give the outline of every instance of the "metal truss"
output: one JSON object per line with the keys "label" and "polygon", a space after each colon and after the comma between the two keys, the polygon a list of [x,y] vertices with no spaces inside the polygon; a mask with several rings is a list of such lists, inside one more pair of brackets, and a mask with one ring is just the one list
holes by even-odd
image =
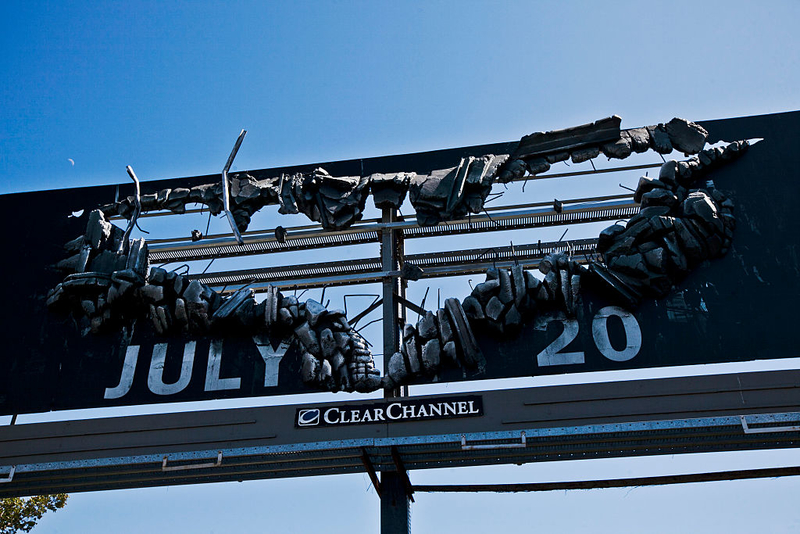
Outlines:
{"label": "metal truss", "polygon": [[[308,288],[376,282],[387,276],[398,276],[399,272],[382,270],[381,258],[369,258],[322,263],[293,265],[194,275],[188,276],[212,287],[224,287],[224,292],[233,291],[244,284],[258,292],[265,290],[270,285],[282,288]],[[440,252],[410,255],[405,256],[405,263],[421,268],[420,278],[444,277],[480,273],[491,267],[509,267],[517,263],[528,269],[536,268],[545,255],[560,252],[568,252],[576,255],[579,261],[594,253],[597,239],[576,240],[498,247]]]}
{"label": "metal truss", "polygon": [[[0,427],[0,497],[196,483],[367,472],[396,472],[418,469],[671,454],[789,448],[800,447],[800,369],[794,370],[547,387],[481,392],[485,415],[474,418],[321,428],[297,428],[294,423],[299,405],[169,414]],[[443,396],[418,397],[436,401]],[[346,408],[348,403],[324,404]]]}
{"label": "metal truss", "polygon": [[363,222],[343,231],[327,231],[320,228],[307,226],[287,229],[287,236],[284,242],[279,242],[272,231],[244,233],[244,245],[238,245],[232,236],[215,236],[193,243],[185,239],[149,240],[149,258],[152,263],[180,262],[273,253],[380,242],[380,233],[387,229],[402,231],[404,239],[408,239],[524,229],[626,219],[638,213],[640,204],[633,202],[631,195],[616,195],[608,197],[597,197],[562,201],[563,206],[556,210],[552,204],[533,204],[521,209],[506,209],[485,213],[461,220],[444,222],[434,226],[418,226],[413,218],[390,223],[383,223],[377,220]]}

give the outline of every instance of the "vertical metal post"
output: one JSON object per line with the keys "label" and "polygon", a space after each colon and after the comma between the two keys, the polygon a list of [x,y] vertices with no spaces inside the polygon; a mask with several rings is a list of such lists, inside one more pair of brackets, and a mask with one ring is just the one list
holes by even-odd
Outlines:
{"label": "vertical metal post", "polygon": [[[393,471],[382,471],[381,476],[381,534],[410,534],[410,504],[400,473]],[[400,307],[395,295],[400,293],[401,282],[399,276],[387,276],[382,281],[383,305],[383,338],[384,372],[388,369],[389,358],[400,348]],[[382,272],[399,271],[399,260],[402,244],[401,230],[383,228],[381,236],[381,250]],[[382,213],[383,224],[397,222],[398,211],[393,208],[383,208]],[[402,396],[402,388],[385,391],[385,398]]]}
{"label": "vertical metal post", "polygon": [[[400,294],[400,276],[387,276],[382,280],[383,314],[383,349],[384,373],[388,367],[388,363],[391,357],[400,348],[400,305],[395,295]],[[383,272],[400,271],[399,260],[401,242],[400,234],[403,230],[384,228],[381,231],[381,259]],[[397,210],[392,208],[383,208],[382,213],[382,220],[383,224],[397,222]],[[399,388],[397,390],[386,391],[385,398],[403,396]]]}
{"label": "vertical metal post", "polygon": [[401,479],[401,475],[397,472],[389,472],[383,471],[381,475],[381,534],[410,534],[410,504],[407,496],[406,491]]}

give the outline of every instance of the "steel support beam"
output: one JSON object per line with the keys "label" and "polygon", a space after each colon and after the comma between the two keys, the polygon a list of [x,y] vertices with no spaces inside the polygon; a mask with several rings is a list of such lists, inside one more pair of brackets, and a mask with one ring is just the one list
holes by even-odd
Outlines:
{"label": "steel support beam", "polygon": [[632,478],[580,481],[505,484],[447,485],[419,485],[413,486],[413,491],[433,493],[448,493],[487,492],[504,493],[578,490],[654,486],[705,482],[770,478],[800,475],[800,467],[787,467],[714,472]]}
{"label": "steel support beam", "polygon": [[[410,530],[410,503],[402,477],[406,473],[384,470],[381,473],[381,534],[408,534]],[[400,303],[398,297],[403,290],[399,276],[385,276],[382,281],[383,305],[383,352],[384,372],[386,372],[391,357],[400,347]],[[398,211],[394,208],[384,208],[382,212],[382,223],[386,225],[380,232],[381,238],[381,269],[385,273],[400,271],[400,258],[402,254],[402,229],[388,226],[398,220]],[[393,390],[386,390],[385,398],[393,398],[402,396],[404,388],[400,387]]]}
{"label": "steel support beam", "polygon": [[381,534],[409,534],[411,530],[410,525],[410,506],[405,487],[402,480],[402,476],[397,472],[385,471],[381,473],[381,486],[382,490],[381,501]]}
{"label": "steel support beam", "polygon": [[[296,410],[313,406],[291,405],[71,421],[0,426],[0,497],[243,480],[370,472],[370,466],[387,481],[417,469],[690,453],[793,448],[800,448],[800,370],[779,371],[543,387],[471,393],[482,398],[483,416],[328,427],[297,427]],[[349,409],[363,401],[313,404],[320,409]],[[446,401],[450,395],[415,396],[413,400]],[[402,479],[397,481],[404,498],[408,497]],[[381,496],[394,494],[381,484]]]}

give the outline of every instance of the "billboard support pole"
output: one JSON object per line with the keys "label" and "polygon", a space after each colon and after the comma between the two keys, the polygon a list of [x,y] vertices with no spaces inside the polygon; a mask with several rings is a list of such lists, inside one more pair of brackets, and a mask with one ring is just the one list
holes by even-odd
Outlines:
{"label": "billboard support pole", "polygon": [[[410,534],[410,502],[404,482],[405,473],[397,471],[382,471],[380,483],[381,515],[381,534]],[[396,295],[404,295],[399,274],[384,277],[382,282],[383,304],[383,350],[384,374],[388,368],[390,357],[400,348],[400,303]],[[399,259],[402,254],[402,230],[385,226],[381,231],[381,254],[382,272],[387,273],[399,273],[400,269]],[[382,224],[396,223],[399,215],[397,208],[382,208]],[[385,398],[402,397],[405,388],[400,387],[392,390],[385,390]]]}

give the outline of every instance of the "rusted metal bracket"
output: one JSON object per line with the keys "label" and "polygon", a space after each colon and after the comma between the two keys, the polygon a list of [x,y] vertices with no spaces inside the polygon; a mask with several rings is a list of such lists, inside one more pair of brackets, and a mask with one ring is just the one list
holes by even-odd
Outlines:
{"label": "rusted metal bracket", "polygon": [[786,432],[793,432],[800,431],[800,426],[781,426],[761,427],[753,428],[749,427],[745,416],[740,416],[741,423],[745,434],[767,433]]}
{"label": "rusted metal bracket", "polygon": [[162,472],[189,470],[220,467],[222,463],[223,453],[219,451],[215,462],[210,462],[199,464],[172,466],[167,467],[168,457],[165,455],[162,462]]}
{"label": "rusted metal bracket", "polygon": [[243,245],[243,240],[230,210],[230,187],[228,181],[228,172],[236,156],[246,134],[246,130],[242,129],[227,161],[222,171],[223,204],[225,213],[237,242],[239,245]]}
{"label": "rusted metal bracket", "polygon": [[414,489],[412,485],[406,469],[405,468],[396,446],[391,446],[391,455],[395,466],[400,477],[406,493],[406,495],[411,502],[415,502],[413,497]]}
{"label": "rusted metal bracket", "polygon": [[0,484],[10,483],[13,479],[16,471],[16,465],[14,465],[13,467],[12,465],[8,475],[0,480]]}
{"label": "rusted metal bracket", "polygon": [[119,246],[118,253],[123,254],[127,246],[133,229],[137,222],[142,210],[141,201],[140,181],[129,164],[126,168],[127,173],[134,182],[135,186],[134,205],[134,210]]}
{"label": "rusted metal bracket", "polygon": [[520,443],[496,444],[489,444],[467,445],[466,439],[466,435],[462,434],[461,447],[462,450],[481,450],[504,449],[524,448],[527,446],[526,441],[526,434],[523,430],[520,437],[521,439]]}

